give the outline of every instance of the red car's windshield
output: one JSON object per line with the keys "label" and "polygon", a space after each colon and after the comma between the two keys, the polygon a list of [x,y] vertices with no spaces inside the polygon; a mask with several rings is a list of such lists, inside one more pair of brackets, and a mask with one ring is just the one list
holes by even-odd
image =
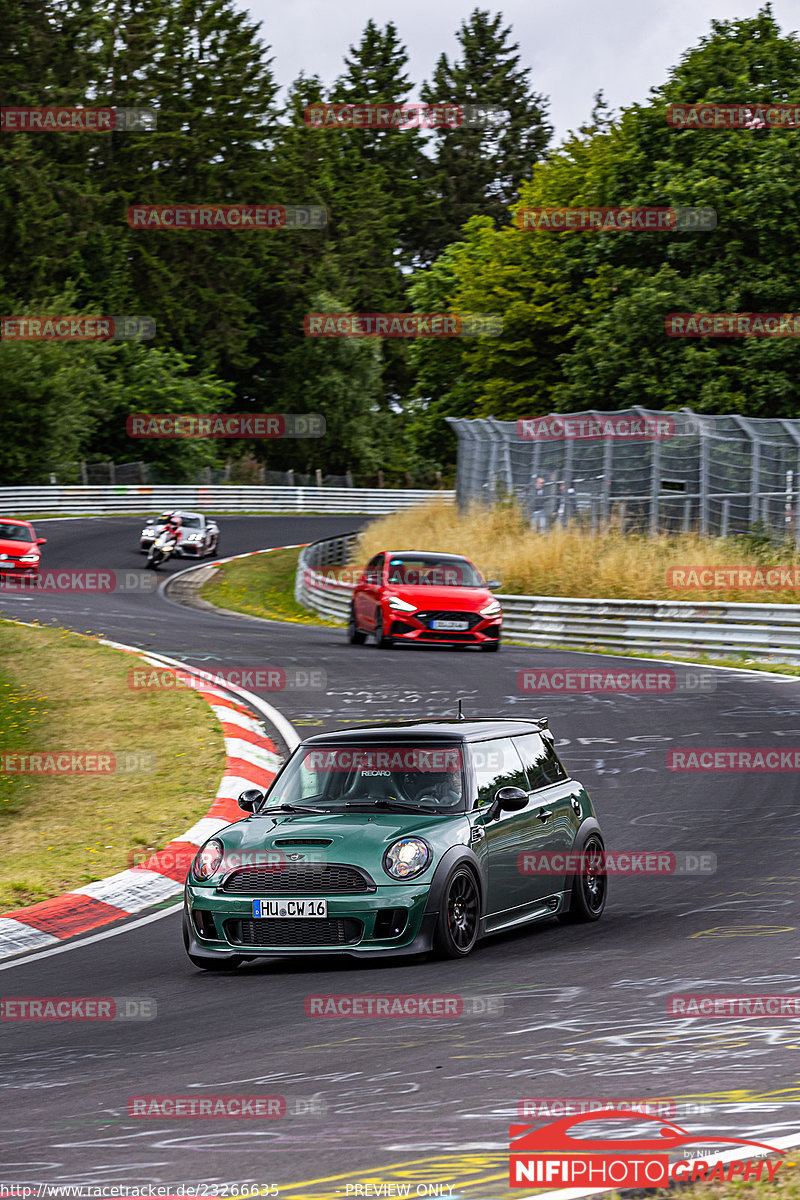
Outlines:
{"label": "red car's windshield", "polygon": [[16,541],[23,542],[32,542],[34,539],[32,530],[26,526],[0,522],[0,540]]}
{"label": "red car's windshield", "polygon": [[432,555],[397,555],[390,557],[388,565],[388,583],[392,585],[423,586],[485,587],[485,581],[473,565],[467,559],[447,559]]}

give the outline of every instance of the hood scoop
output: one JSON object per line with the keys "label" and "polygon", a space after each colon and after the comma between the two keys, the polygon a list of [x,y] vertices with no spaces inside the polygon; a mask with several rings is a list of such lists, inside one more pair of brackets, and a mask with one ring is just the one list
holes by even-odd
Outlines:
{"label": "hood scoop", "polygon": [[327,838],[311,838],[300,837],[296,838],[290,838],[274,839],[272,843],[276,846],[328,846],[333,844],[333,839]]}

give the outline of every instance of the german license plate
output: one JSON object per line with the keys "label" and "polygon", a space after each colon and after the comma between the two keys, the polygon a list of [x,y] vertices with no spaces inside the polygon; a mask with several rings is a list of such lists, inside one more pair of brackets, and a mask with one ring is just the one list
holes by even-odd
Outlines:
{"label": "german license plate", "polygon": [[277,900],[253,899],[253,918],[281,918],[285,919],[300,918],[327,918],[327,899],[283,899]]}
{"label": "german license plate", "polygon": [[431,622],[431,628],[436,630],[451,631],[466,631],[469,627],[468,621],[450,620],[435,620]]}

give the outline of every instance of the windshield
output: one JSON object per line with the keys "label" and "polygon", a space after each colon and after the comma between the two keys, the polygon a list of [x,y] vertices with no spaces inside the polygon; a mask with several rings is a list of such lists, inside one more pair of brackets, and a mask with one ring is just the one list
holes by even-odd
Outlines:
{"label": "windshield", "polygon": [[268,794],[263,811],[282,805],[309,807],[344,813],[347,809],[404,811],[432,814],[464,811],[463,757],[460,745],[415,745],[369,746],[355,744],[305,747],[297,751]]}
{"label": "windshield", "polygon": [[32,542],[34,539],[33,533],[29,527],[10,523],[0,523],[0,539],[5,540],[24,542]]}
{"label": "windshield", "polygon": [[396,585],[423,586],[485,587],[485,581],[473,565],[466,559],[454,558],[447,559],[434,555],[396,555],[389,558],[388,583]]}

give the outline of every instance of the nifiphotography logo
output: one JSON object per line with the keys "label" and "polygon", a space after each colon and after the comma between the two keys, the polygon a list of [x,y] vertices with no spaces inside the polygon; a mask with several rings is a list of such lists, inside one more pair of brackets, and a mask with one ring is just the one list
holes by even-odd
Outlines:
{"label": "nifiphotography logo", "polygon": [[[510,1125],[510,1186],[528,1188],[549,1185],[567,1186],[588,1185],[599,1188],[662,1188],[674,1182],[700,1181],[707,1182],[761,1179],[773,1180],[781,1163],[763,1160],[765,1154],[786,1154],[772,1146],[740,1138],[725,1138],[714,1135],[693,1135],[681,1127],[660,1117],[640,1112],[635,1114],[609,1107],[600,1111],[568,1116],[539,1128],[518,1124]],[[761,1153],[761,1161],[754,1161],[756,1154],[734,1161],[709,1161],[715,1156],[670,1159],[670,1151],[677,1151],[691,1143],[719,1143],[725,1146],[747,1146]],[[625,1138],[623,1121],[654,1122],[653,1136],[649,1138]],[[588,1121],[594,1126],[605,1123],[608,1136],[599,1140],[583,1138],[570,1131]]]}

